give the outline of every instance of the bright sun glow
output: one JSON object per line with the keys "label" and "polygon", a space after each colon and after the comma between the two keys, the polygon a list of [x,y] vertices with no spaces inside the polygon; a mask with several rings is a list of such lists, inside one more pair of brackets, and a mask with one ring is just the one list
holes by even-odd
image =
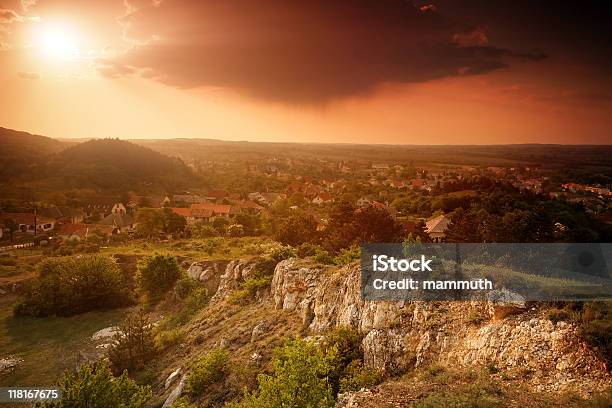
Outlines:
{"label": "bright sun glow", "polygon": [[75,58],[79,56],[78,38],[77,33],[70,27],[66,25],[53,24],[49,24],[41,27],[37,34],[37,42],[44,55],[54,59],[67,60]]}

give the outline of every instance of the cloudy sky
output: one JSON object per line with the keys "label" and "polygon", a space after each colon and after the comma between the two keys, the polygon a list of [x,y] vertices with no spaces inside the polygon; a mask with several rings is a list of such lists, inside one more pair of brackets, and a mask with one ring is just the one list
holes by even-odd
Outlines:
{"label": "cloudy sky", "polygon": [[609,1],[417,1],[393,0],[209,0],[109,0],[103,1],[53,0],[0,0],[0,125],[56,137],[107,137],[142,138],[199,137],[238,140],[427,144],[571,143],[612,143],[612,8]]}

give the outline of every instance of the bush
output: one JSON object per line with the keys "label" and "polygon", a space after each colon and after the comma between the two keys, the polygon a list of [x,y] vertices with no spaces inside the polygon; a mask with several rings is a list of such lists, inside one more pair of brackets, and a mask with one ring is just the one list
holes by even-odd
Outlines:
{"label": "bush", "polygon": [[119,330],[115,336],[113,345],[109,350],[109,358],[114,374],[127,370],[131,371],[141,369],[155,354],[156,350],[151,323],[143,311],[139,311],[129,314],[119,327]]}
{"label": "bush", "polygon": [[149,386],[140,386],[128,377],[127,372],[118,377],[113,377],[107,362],[101,361],[95,363],[82,365],[76,374],[66,370],[58,385],[63,394],[60,402],[44,402],[41,407],[56,408],[79,408],[83,407],[98,408],[118,407],[127,408],[140,408],[145,407],[152,394]]}
{"label": "bush", "polygon": [[215,349],[210,352],[198,360],[191,370],[187,377],[186,392],[192,397],[197,397],[203,394],[208,387],[223,380],[228,373],[229,369],[228,365],[229,355],[227,351],[220,349]]}
{"label": "bush", "polygon": [[155,298],[160,296],[174,286],[175,282],[181,277],[182,272],[175,257],[170,255],[156,254],[140,262],[138,266],[138,270],[137,279],[139,287],[151,297]]}
{"label": "bush", "polygon": [[189,277],[184,277],[176,282],[174,289],[174,293],[179,300],[185,300],[193,291],[198,285],[197,281]]}
{"label": "bush", "polygon": [[156,348],[160,350],[165,350],[170,347],[179,343],[183,339],[185,334],[183,330],[179,328],[176,328],[168,330],[160,331],[155,338]]}
{"label": "bush", "polygon": [[273,370],[273,375],[260,374],[258,378],[258,389],[252,393],[246,393],[244,398],[241,402],[228,405],[233,408],[284,407],[334,407],[334,399],[329,377],[336,357],[332,349],[325,353],[316,343],[298,339],[288,341],[284,347],[276,349],[272,364]]}
{"label": "bush", "polygon": [[14,314],[38,317],[55,315],[62,316],[68,316],[93,310],[102,310],[126,306],[132,303],[133,299],[128,280],[118,266],[112,259],[98,255],[91,255],[78,257],[47,259],[40,264],[38,277],[30,283],[14,309]]}
{"label": "bush", "polygon": [[341,250],[339,254],[334,258],[334,264],[341,266],[346,265],[352,262],[360,259],[361,255],[361,251],[360,246],[355,245]]}
{"label": "bush", "polygon": [[383,377],[381,372],[375,369],[364,366],[361,360],[354,360],[346,367],[340,380],[340,384],[339,391],[343,393],[351,391],[357,391],[363,388],[370,388],[375,386],[382,382]]}

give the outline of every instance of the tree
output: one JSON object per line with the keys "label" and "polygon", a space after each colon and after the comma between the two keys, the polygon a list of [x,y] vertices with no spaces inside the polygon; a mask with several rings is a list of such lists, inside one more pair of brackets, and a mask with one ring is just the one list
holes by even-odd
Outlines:
{"label": "tree", "polygon": [[165,218],[162,212],[156,209],[148,208],[141,208],[137,210],[136,219],[136,230],[141,235],[149,238],[163,231],[165,227]]}
{"label": "tree", "polygon": [[276,232],[275,237],[276,240],[286,245],[297,246],[306,243],[312,243],[316,241],[318,237],[316,220],[311,216],[303,212],[299,212],[292,215],[281,224]]}
{"label": "tree", "polygon": [[117,264],[110,258],[98,255],[56,258],[49,258],[40,263],[38,276],[29,283],[22,295],[22,299],[15,305],[14,311],[16,315],[39,317],[54,315],[63,316],[68,316],[93,310],[102,310],[120,307],[129,305],[133,300],[129,282]]}
{"label": "tree", "polygon": [[272,364],[273,375],[262,374],[258,376],[258,389],[250,394],[246,394],[244,399],[240,403],[228,405],[233,408],[265,408],[300,407],[334,407],[334,398],[330,378],[336,358],[335,347],[325,351],[314,342],[298,339],[290,340],[283,348],[276,349]]}
{"label": "tree", "polygon": [[181,270],[175,257],[171,255],[156,254],[141,261],[138,266],[137,280],[139,287],[151,297],[157,297],[169,290],[182,275]]}
{"label": "tree", "polygon": [[6,219],[5,218],[4,223],[5,228],[9,231],[9,234],[11,242],[13,242],[13,234],[18,230],[19,226],[14,219]]}
{"label": "tree", "polygon": [[212,223],[213,228],[220,234],[223,235],[226,233],[227,228],[230,223],[230,222],[227,218],[221,217],[215,217]]}
{"label": "tree", "polygon": [[355,214],[354,223],[354,229],[359,243],[370,242],[396,242],[400,239],[402,234],[400,225],[396,223],[387,210],[371,206],[361,210]]}
{"label": "tree", "polygon": [[184,231],[187,224],[185,217],[175,213],[169,208],[163,208],[164,222],[164,232],[169,233],[179,233]]}
{"label": "tree", "polygon": [[129,314],[123,322],[119,325],[119,329],[114,338],[114,342],[109,351],[109,358],[113,372],[117,374],[126,370],[130,371],[142,368],[154,355],[156,351],[151,323],[142,309],[140,309],[136,312]]}
{"label": "tree", "polygon": [[111,407],[134,408],[144,408],[152,395],[150,386],[140,386],[128,377],[127,371],[118,377],[114,377],[106,361],[102,360],[91,364],[82,365],[76,373],[66,371],[58,383],[62,394],[61,400],[57,402],[46,402],[41,405],[46,408],[107,408]]}

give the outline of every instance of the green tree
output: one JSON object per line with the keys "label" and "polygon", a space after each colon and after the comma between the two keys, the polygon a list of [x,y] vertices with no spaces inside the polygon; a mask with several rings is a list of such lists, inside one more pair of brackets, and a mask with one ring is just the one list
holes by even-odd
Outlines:
{"label": "green tree", "polygon": [[230,223],[230,222],[227,218],[221,217],[215,217],[212,223],[213,228],[220,234],[223,235],[226,233],[227,228]]}
{"label": "green tree", "polygon": [[316,220],[311,216],[303,212],[299,212],[292,215],[281,224],[276,232],[275,237],[276,240],[286,245],[297,246],[306,243],[312,243],[318,240],[317,225]]}
{"label": "green tree", "polygon": [[190,372],[187,378],[186,391],[190,396],[195,397],[202,395],[207,388],[214,384],[219,382],[225,378],[229,371],[229,353],[222,349],[216,349],[211,351],[198,360],[195,365],[191,368]]}
{"label": "green tree", "polygon": [[38,276],[28,284],[20,300],[16,305],[14,309],[15,314],[39,317],[54,315],[67,316],[94,310],[101,310],[125,306],[133,301],[132,293],[129,282],[114,260],[105,256],[95,255],[45,259],[40,265]]}
{"label": "green tree", "polygon": [[43,403],[42,406],[46,408],[143,408],[153,395],[149,386],[140,386],[128,377],[127,371],[118,377],[113,377],[107,362],[101,361],[95,363],[82,365],[76,373],[66,371],[58,384],[62,394],[61,401]]}
{"label": "green tree", "polygon": [[152,325],[147,316],[141,308],[136,312],[130,313],[123,322],[119,325],[118,330],[114,337],[114,342],[112,346],[109,350],[109,359],[114,373],[119,373],[125,370],[131,371],[143,368],[146,362],[152,359],[156,351]]}
{"label": "green tree", "polygon": [[164,231],[165,225],[165,218],[162,212],[156,209],[150,208],[139,208],[136,214],[136,231],[142,236],[151,238],[150,237]]}
{"label": "green tree", "polygon": [[165,208],[162,210],[164,218],[164,232],[169,233],[179,233],[184,231],[187,224],[185,217],[175,213],[169,208]]}
{"label": "green tree", "polygon": [[240,403],[229,405],[234,408],[271,408],[294,407],[334,407],[334,398],[330,378],[336,358],[336,352],[333,347],[324,352],[316,343],[300,339],[290,340],[284,347],[275,350],[275,355],[272,363],[273,375],[262,374],[258,376],[258,389],[254,392],[246,395]]}
{"label": "green tree", "polygon": [[175,257],[171,255],[156,254],[141,261],[138,266],[137,281],[140,288],[150,296],[155,298],[161,295],[173,287],[176,281],[181,277],[182,273],[177,261]]}

